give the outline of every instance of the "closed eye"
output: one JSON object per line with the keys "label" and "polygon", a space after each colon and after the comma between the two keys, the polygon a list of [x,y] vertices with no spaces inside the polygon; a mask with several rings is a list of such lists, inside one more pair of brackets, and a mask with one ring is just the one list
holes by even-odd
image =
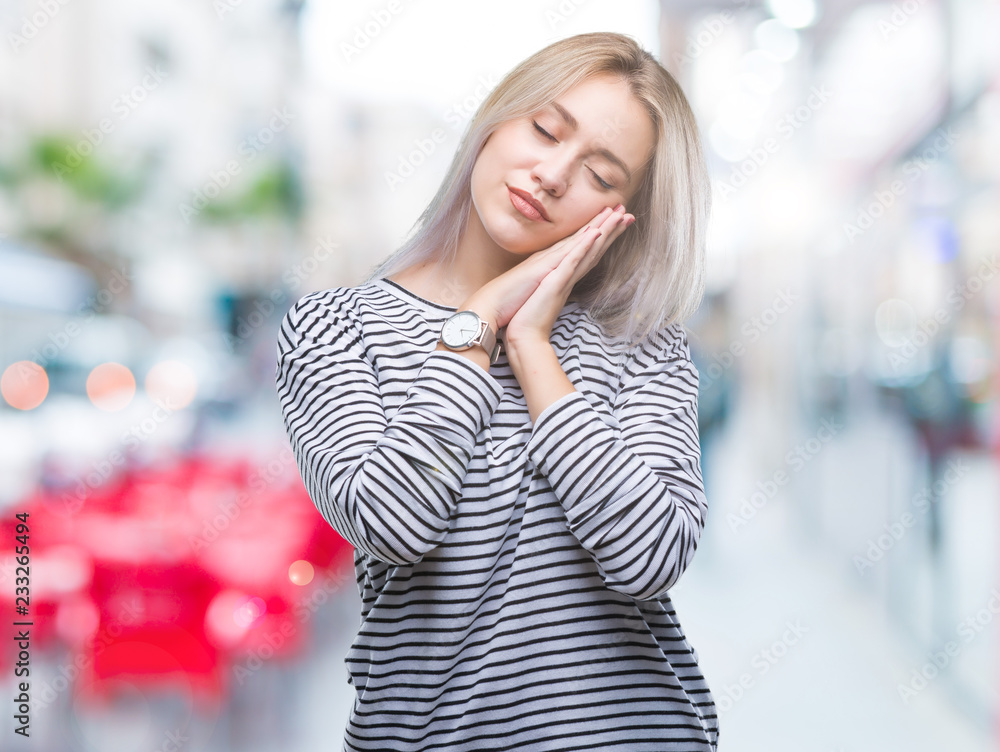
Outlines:
{"label": "closed eye", "polygon": [[533,120],[532,123],[535,129],[545,137],[553,141],[557,140],[553,136],[539,126],[537,122]]}
{"label": "closed eye", "polygon": [[[536,121],[532,120],[532,124],[536,130],[544,137],[552,141],[556,141],[556,138],[542,128]],[[609,190],[615,187],[603,179],[594,171],[590,170],[603,189]]]}
{"label": "closed eye", "polygon": [[601,185],[604,189],[610,189],[614,187],[602,179],[597,173],[592,170],[590,170]]}

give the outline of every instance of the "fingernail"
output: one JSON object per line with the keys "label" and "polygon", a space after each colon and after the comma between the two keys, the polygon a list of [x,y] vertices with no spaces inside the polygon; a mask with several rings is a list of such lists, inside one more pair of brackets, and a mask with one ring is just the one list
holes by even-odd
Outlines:
{"label": "fingernail", "polygon": [[620,203],[620,204],[615,207],[614,210],[614,211],[618,211],[623,209],[624,207],[624,205]]}

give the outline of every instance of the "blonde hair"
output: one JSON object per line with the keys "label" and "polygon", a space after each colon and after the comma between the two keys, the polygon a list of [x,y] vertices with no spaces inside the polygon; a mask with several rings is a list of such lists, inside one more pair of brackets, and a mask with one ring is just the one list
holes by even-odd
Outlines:
{"label": "blonde hair", "polygon": [[501,124],[530,115],[586,79],[600,74],[618,76],[651,116],[657,141],[642,182],[629,202],[628,209],[638,220],[607,249],[599,262],[575,285],[572,294],[611,339],[630,348],[665,326],[688,318],[699,306],[704,293],[705,237],[711,202],[711,190],[695,117],[681,88],[671,74],[633,39],[618,33],[598,32],[577,35],[555,42],[521,62],[495,88],[482,103],[467,128],[439,190],[413,226],[420,228],[369,275],[368,282],[428,260],[452,264],[472,205],[470,183],[475,161],[489,135]]}

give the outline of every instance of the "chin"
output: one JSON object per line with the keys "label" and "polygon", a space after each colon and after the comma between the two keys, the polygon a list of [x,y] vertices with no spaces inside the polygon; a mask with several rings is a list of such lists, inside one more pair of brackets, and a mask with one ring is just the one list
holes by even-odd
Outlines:
{"label": "chin", "polygon": [[531,237],[529,231],[522,228],[516,228],[512,231],[488,232],[489,236],[497,246],[514,255],[525,256],[552,245],[556,241],[546,240],[540,240],[536,237]]}
{"label": "chin", "polygon": [[511,242],[507,242],[502,239],[496,239],[497,245],[512,255],[523,256],[528,256],[552,244],[551,243],[540,245],[536,242],[532,243],[523,239]]}

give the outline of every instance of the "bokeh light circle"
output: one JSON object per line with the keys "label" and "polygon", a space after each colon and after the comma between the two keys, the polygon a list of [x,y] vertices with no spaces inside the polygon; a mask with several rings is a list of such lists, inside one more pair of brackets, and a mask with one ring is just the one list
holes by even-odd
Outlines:
{"label": "bokeh light circle", "polygon": [[253,626],[265,616],[267,611],[266,603],[261,598],[253,596],[246,596],[238,602],[233,612],[232,618],[237,625],[248,628]]}
{"label": "bokeh light circle", "polygon": [[189,406],[197,394],[197,378],[192,368],[181,361],[173,360],[165,360],[154,365],[149,371],[145,380],[145,388],[149,397],[155,401],[167,405],[172,409],[178,409]]}
{"label": "bokeh light circle", "polygon": [[890,347],[898,347],[908,342],[916,330],[917,315],[915,310],[911,304],[904,300],[890,298],[882,302],[876,310],[875,320],[876,330],[883,343]]}
{"label": "bokeh light circle", "polygon": [[247,631],[247,625],[238,623],[234,617],[238,609],[247,598],[245,592],[233,589],[227,589],[217,594],[210,603],[205,616],[205,623],[206,635],[213,644],[222,648],[230,648],[235,645],[243,638]]}
{"label": "bokeh light circle", "polygon": [[309,562],[305,560],[297,560],[291,564],[288,571],[288,575],[291,582],[297,585],[302,586],[309,584],[314,579],[315,571],[313,565]]}
{"label": "bokeh light circle", "polygon": [[121,410],[128,406],[135,394],[136,385],[134,377],[129,369],[124,365],[113,362],[108,362],[97,366],[91,372],[87,379],[86,386],[87,394],[94,405],[104,411],[113,412]]}
{"label": "bokeh light circle", "polygon": [[30,410],[40,405],[47,395],[49,388],[49,382],[48,377],[43,367],[31,361],[18,361],[7,367],[0,378],[0,392],[7,403],[18,410]]}

